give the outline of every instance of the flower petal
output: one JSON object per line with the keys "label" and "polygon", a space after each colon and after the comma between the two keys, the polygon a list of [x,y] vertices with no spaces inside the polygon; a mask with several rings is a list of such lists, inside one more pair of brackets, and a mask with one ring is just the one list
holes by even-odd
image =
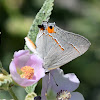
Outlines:
{"label": "flower petal", "polygon": [[[19,51],[14,53],[14,59],[13,60],[15,64],[17,67],[18,68],[20,68],[26,65],[27,62],[30,57],[29,51],[27,50],[21,50]],[[20,63],[19,64],[19,62],[20,62]]]}
{"label": "flower petal", "polygon": [[65,74],[64,76],[63,70],[62,70],[60,68],[50,71],[51,77],[51,83],[54,91],[58,93],[60,90],[66,90],[70,92],[71,92],[77,89],[79,85],[80,82],[79,81],[76,75],[73,73]]}
{"label": "flower petal", "polygon": [[71,94],[71,98],[68,100],[85,100],[82,94],[78,92],[72,92]]}
{"label": "flower petal", "polygon": [[29,60],[27,61],[26,65],[36,67],[38,69],[40,69],[36,66],[41,66],[43,62],[43,60],[37,55],[31,55]]}
{"label": "flower petal", "polygon": [[42,100],[46,100],[46,96],[45,95],[49,89],[50,89],[57,94],[59,92],[62,90],[68,90],[66,91],[71,92],[78,88],[79,84],[80,83],[78,79],[74,73],[66,74],[64,76],[63,70],[59,69],[61,68],[56,68],[58,69],[55,69],[51,71],[50,72],[50,73],[45,75],[45,77],[43,77],[42,84],[42,90],[41,94]]}
{"label": "flower petal", "polygon": [[47,98],[45,94],[46,94],[49,86],[49,77],[47,73],[45,76],[45,77],[42,78],[42,89],[41,94],[42,100],[47,100]]}
{"label": "flower petal", "polygon": [[43,68],[39,68],[41,69],[37,69],[39,70],[34,72],[37,72],[33,75],[37,76],[36,79],[37,81],[41,79],[40,78],[44,77],[45,75],[45,70]]}
{"label": "flower petal", "polygon": [[17,72],[16,67],[14,62],[13,60],[10,64],[10,73],[14,81],[18,84],[25,87],[28,86],[29,86],[37,82],[38,81],[33,80],[29,80],[24,78],[21,78],[19,74]]}
{"label": "flower petal", "polygon": [[29,51],[27,50],[19,50],[19,51],[14,53],[14,57],[21,57],[19,56],[23,55],[29,54]]}

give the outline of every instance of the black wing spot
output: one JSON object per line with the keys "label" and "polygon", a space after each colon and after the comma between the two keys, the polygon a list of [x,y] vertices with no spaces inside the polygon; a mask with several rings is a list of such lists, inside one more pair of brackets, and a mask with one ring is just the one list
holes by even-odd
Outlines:
{"label": "black wing spot", "polygon": [[40,29],[45,30],[45,28],[43,24],[42,25],[38,25],[38,29],[39,27]]}
{"label": "black wing spot", "polygon": [[54,28],[51,26],[50,26],[49,25],[50,29]]}

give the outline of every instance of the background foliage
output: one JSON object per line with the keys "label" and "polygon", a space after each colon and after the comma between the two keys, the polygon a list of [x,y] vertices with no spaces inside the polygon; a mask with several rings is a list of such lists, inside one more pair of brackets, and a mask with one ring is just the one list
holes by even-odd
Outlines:
{"label": "background foliage", "polygon": [[[50,20],[50,22],[56,22],[56,25],[68,31],[71,31],[79,34],[84,36],[90,40],[91,44],[91,46],[87,52],[83,55],[74,60],[62,67],[61,68],[65,71],[63,72],[67,73],[71,72],[76,74],[80,80],[81,82],[80,87],[76,90],[83,94],[85,98],[85,100],[100,100],[100,44],[100,1],[98,0],[55,0],[54,10],[53,11]],[[27,34],[29,30],[35,16],[43,4],[44,0],[0,0],[0,30],[2,33],[0,36],[0,60],[2,61],[3,65],[8,72],[9,70],[9,65],[13,56],[14,52],[24,48],[24,38]],[[24,100],[25,94],[26,94],[23,88],[18,87],[14,87],[15,90],[14,90],[20,100]],[[11,98],[9,94],[7,92],[0,90],[0,99],[9,99]],[[40,81],[36,89],[37,94],[41,95],[40,94],[41,86],[41,81]]]}

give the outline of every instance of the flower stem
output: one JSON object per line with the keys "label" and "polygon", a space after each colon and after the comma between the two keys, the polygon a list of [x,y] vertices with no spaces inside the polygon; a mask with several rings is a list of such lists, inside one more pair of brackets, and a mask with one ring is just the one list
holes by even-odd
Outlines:
{"label": "flower stem", "polygon": [[18,99],[13,91],[11,87],[8,89],[8,91],[14,100],[18,100]]}

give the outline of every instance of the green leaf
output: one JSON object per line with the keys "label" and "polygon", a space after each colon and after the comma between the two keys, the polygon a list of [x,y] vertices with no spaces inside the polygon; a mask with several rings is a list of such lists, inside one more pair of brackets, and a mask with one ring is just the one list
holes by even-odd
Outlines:
{"label": "green leaf", "polygon": [[37,83],[34,84],[34,85],[26,87],[25,89],[27,93],[31,93],[34,92],[35,88],[37,85]]}
{"label": "green leaf", "polygon": [[[50,17],[51,13],[52,9],[53,11],[53,7],[54,3],[53,5],[54,0],[46,0],[43,5],[39,12],[37,14],[33,22],[32,26],[31,26],[27,36],[29,38],[35,43],[36,37],[38,33],[39,29],[38,30],[38,25],[41,25],[43,21],[48,21]],[[26,49],[27,49],[26,45],[25,48]]]}

